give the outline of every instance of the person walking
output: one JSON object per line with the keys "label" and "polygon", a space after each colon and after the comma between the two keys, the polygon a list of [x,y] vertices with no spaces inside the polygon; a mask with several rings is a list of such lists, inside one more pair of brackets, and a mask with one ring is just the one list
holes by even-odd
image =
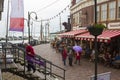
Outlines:
{"label": "person walking", "polygon": [[67,55],[67,50],[65,46],[64,46],[62,54],[62,58],[64,65],[66,65],[66,61]]}
{"label": "person walking", "polygon": [[73,54],[71,49],[70,48],[68,55],[69,65],[72,66],[74,65],[72,65],[73,59]]}
{"label": "person walking", "polygon": [[31,71],[32,68],[33,70],[33,74],[36,70],[36,69],[34,65],[33,61],[31,61],[32,57],[34,60],[35,54],[33,47],[29,44],[27,43],[25,43],[26,53],[27,60],[28,64],[27,67],[27,71]]}
{"label": "person walking", "polygon": [[80,64],[81,52],[76,52],[76,56],[75,59],[76,57],[75,64],[79,63],[77,64],[81,65]]}

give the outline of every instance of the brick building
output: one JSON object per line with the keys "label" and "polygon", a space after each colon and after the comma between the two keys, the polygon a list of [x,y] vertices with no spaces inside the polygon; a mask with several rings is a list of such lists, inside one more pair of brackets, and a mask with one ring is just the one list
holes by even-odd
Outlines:
{"label": "brick building", "polygon": [[[76,29],[83,28],[84,26],[84,28],[88,26],[93,23],[94,23],[94,14],[95,16],[94,11],[94,0],[72,0],[71,2],[72,5],[70,9],[71,13],[71,19],[73,30]],[[102,23],[109,29],[119,29],[120,27],[120,0],[97,0],[97,21],[98,23]]]}

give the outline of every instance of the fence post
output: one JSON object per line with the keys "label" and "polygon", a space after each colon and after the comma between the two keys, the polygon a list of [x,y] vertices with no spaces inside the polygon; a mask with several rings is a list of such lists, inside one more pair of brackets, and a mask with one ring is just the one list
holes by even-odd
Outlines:
{"label": "fence post", "polygon": [[64,71],[64,80],[65,80],[65,69]]}
{"label": "fence post", "polygon": [[2,76],[1,69],[0,70],[0,80],[2,80]]}
{"label": "fence post", "polygon": [[50,62],[50,76],[52,73],[52,62]]}
{"label": "fence post", "polygon": [[23,54],[24,54],[24,78],[25,76],[25,69],[26,63],[25,56],[26,58],[25,50]]}
{"label": "fence post", "polygon": [[45,62],[45,80],[47,80],[46,71],[47,71],[46,68],[47,70],[46,65],[46,59]]}

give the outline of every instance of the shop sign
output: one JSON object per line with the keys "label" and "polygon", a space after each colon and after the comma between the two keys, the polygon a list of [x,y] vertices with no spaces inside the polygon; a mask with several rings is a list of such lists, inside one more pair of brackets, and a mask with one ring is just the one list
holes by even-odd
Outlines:
{"label": "shop sign", "polygon": [[120,30],[120,22],[116,22],[118,23],[109,23],[108,25],[108,29],[118,29],[119,28]]}

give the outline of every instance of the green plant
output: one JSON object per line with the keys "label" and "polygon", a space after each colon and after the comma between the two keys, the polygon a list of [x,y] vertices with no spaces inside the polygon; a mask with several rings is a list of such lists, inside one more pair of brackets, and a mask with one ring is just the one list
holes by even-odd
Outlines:
{"label": "green plant", "polygon": [[94,24],[93,27],[102,28],[106,28],[105,25],[101,24]]}
{"label": "green plant", "polygon": [[102,24],[95,24],[93,25],[92,25],[87,28],[91,35],[96,36],[100,35],[101,34],[102,34],[104,28],[107,28]]}

